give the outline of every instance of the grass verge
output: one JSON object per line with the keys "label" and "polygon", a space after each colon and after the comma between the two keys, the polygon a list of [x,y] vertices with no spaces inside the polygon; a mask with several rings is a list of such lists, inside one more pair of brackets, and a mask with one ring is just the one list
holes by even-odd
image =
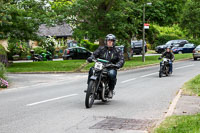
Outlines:
{"label": "grass verge", "polygon": [[[83,65],[85,62],[85,60],[66,60],[64,61],[50,61],[25,63],[15,63],[8,67],[7,70],[9,72],[15,73],[20,72],[67,72],[84,71],[88,71],[90,67],[91,67],[95,64],[93,63],[91,63],[85,66]],[[158,59],[159,56],[147,56],[146,58],[146,62],[142,62],[142,57],[134,57],[130,60],[125,62],[123,69],[128,69],[135,68],[139,66],[144,66],[157,63],[161,62]],[[192,56],[192,54],[177,54],[179,55],[175,55],[176,60],[184,59],[193,57]],[[82,68],[82,70],[79,69]]]}
{"label": "grass verge", "polygon": [[65,60],[63,61],[45,61],[37,62],[21,63],[14,63],[10,66],[7,68],[7,72],[14,72],[12,73],[21,72],[73,72],[80,68],[81,66],[81,65],[85,63],[85,60]]}
{"label": "grass verge", "polygon": [[[158,55],[156,56],[146,56],[145,58],[145,62],[142,62],[142,57],[134,57],[130,60],[126,61],[123,68],[121,69],[123,70],[135,68],[141,66],[145,66],[155,64],[157,64],[161,61],[157,59],[159,58],[157,57],[161,57]],[[178,60],[192,58],[192,54],[176,54],[175,57],[176,60]],[[89,64],[81,71],[88,71],[90,67],[91,67],[95,64],[92,63],[90,64]]]}
{"label": "grass verge", "polygon": [[200,75],[197,75],[196,77],[185,83],[182,89],[183,89],[183,94],[193,95],[197,95],[200,96]]}
{"label": "grass verge", "polygon": [[196,114],[196,115],[177,116],[173,116],[166,118],[166,120],[162,122],[160,126],[156,129],[155,128],[154,133],[199,133],[200,131],[200,114]]}

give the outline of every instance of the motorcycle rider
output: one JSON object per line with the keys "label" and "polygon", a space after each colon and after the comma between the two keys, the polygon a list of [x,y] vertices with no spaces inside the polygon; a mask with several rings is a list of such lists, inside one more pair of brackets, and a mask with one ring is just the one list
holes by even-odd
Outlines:
{"label": "motorcycle rider", "polygon": [[[170,66],[169,71],[170,75],[171,74],[173,69],[173,64],[172,64],[174,60],[174,54],[172,52],[170,47],[167,47],[166,51],[161,55],[162,56],[158,58],[160,59],[164,57],[170,60],[169,63],[169,68]],[[161,66],[161,61],[160,64]]]}
{"label": "motorcycle rider", "polygon": [[[93,53],[87,60],[88,62],[92,62],[93,59],[98,58],[108,60],[110,64],[111,63],[115,65],[115,67],[110,67],[108,70],[108,76],[110,80],[109,83],[109,91],[110,89],[108,96],[110,98],[112,98],[113,95],[113,91],[116,84],[117,78],[116,79],[117,73],[117,69],[123,67],[124,63],[124,58],[123,54],[121,50],[115,47],[116,39],[115,35],[111,34],[108,34],[105,39],[105,46],[101,46],[95,51]],[[93,74],[93,67],[91,67],[89,71],[88,80],[88,84],[90,78]]]}

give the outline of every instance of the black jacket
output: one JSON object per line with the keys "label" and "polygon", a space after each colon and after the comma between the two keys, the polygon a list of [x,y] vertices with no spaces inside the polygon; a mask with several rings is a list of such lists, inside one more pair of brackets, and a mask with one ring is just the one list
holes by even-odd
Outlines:
{"label": "black jacket", "polygon": [[110,49],[109,50],[107,46],[100,46],[97,50],[93,52],[92,57],[93,58],[98,58],[107,60],[114,64],[116,64],[119,68],[123,67],[125,60],[124,62],[124,57],[122,51],[119,49],[114,47]]}
{"label": "black jacket", "polygon": [[174,54],[171,52],[167,52],[167,51],[163,53],[161,57],[163,58],[164,57],[169,59],[173,61],[174,59]]}

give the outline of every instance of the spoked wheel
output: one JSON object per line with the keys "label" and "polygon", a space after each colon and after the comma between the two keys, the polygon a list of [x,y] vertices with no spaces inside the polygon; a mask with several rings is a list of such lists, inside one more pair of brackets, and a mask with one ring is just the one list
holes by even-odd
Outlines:
{"label": "spoked wheel", "polygon": [[163,66],[161,66],[159,73],[159,74],[160,79],[163,75]]}
{"label": "spoked wheel", "polygon": [[159,77],[161,78],[163,76],[162,71],[159,71]]}
{"label": "spoked wheel", "polygon": [[95,81],[91,80],[88,85],[88,88],[86,93],[85,104],[86,108],[91,108],[94,102],[95,96],[95,84],[96,86]]}

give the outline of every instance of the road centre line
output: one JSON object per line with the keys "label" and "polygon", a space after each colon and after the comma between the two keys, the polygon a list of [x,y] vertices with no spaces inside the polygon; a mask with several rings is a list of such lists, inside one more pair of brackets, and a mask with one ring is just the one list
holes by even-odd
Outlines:
{"label": "road centre line", "polygon": [[181,67],[175,68],[176,70],[184,68],[191,67],[195,65],[193,64],[191,65],[189,65]]}
{"label": "road centre line", "polygon": [[147,77],[158,73],[159,72],[153,72],[155,73],[151,73],[146,75],[141,76],[141,78]]}
{"label": "road centre line", "polygon": [[76,96],[79,94],[71,94],[69,95],[62,96],[55,98],[49,99],[37,102],[32,103],[30,104],[25,105],[27,106],[32,106],[44,103],[57,100],[69,97]]}
{"label": "road centre line", "polygon": [[129,79],[121,82],[121,83],[125,83],[131,81],[136,80],[136,78],[131,78],[133,79]]}

